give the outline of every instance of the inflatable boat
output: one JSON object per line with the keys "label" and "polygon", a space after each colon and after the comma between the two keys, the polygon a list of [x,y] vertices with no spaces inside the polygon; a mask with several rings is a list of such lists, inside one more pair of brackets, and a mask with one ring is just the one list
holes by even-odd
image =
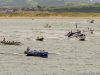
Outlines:
{"label": "inflatable boat", "polygon": [[28,51],[27,54],[27,56],[37,56],[45,58],[48,58],[48,52],[38,51]]}

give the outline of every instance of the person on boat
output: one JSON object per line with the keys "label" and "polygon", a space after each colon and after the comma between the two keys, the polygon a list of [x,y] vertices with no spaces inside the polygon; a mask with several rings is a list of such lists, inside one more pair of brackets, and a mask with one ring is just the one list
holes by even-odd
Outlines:
{"label": "person on boat", "polygon": [[12,41],[12,44],[14,44],[14,41]]}
{"label": "person on boat", "polygon": [[71,32],[68,32],[67,35],[68,36]]}
{"label": "person on boat", "polygon": [[45,50],[40,50],[40,52],[45,52]]}
{"label": "person on boat", "polygon": [[77,34],[81,34],[81,31],[79,30],[77,30]]}
{"label": "person on boat", "polygon": [[49,26],[48,24],[43,27],[51,28],[51,26]]}
{"label": "person on boat", "polygon": [[72,34],[72,29],[71,32]]}
{"label": "person on boat", "polygon": [[25,52],[24,50],[24,54],[27,54],[30,49],[29,48],[28,46]]}
{"label": "person on boat", "polygon": [[42,34],[41,38],[44,38]]}
{"label": "person on boat", "polygon": [[78,32],[81,34],[81,31]]}
{"label": "person on boat", "polygon": [[48,27],[51,28],[51,26]]}
{"label": "person on boat", "polygon": [[36,39],[43,38],[43,34],[42,36],[40,32],[40,36],[36,37],[38,38]]}
{"label": "person on boat", "polygon": [[74,36],[73,35],[73,33],[71,29],[71,32],[68,33],[68,37]]}
{"label": "person on boat", "polygon": [[6,41],[7,45],[9,42],[10,41]]}
{"label": "person on boat", "polygon": [[37,36],[37,39],[39,39],[39,36]]}
{"label": "person on boat", "polygon": [[3,42],[6,42],[4,37]]}
{"label": "person on boat", "polygon": [[48,27],[48,24],[45,26]]}
{"label": "person on boat", "polygon": [[16,41],[15,43],[17,44],[19,42]]}
{"label": "person on boat", "polygon": [[42,51],[45,52],[45,50]]}
{"label": "person on boat", "polygon": [[47,24],[43,27],[48,27],[48,24]]}
{"label": "person on boat", "polygon": [[28,46],[26,50],[29,51],[30,50]]}
{"label": "person on boat", "polygon": [[36,50],[33,51],[36,52]]}

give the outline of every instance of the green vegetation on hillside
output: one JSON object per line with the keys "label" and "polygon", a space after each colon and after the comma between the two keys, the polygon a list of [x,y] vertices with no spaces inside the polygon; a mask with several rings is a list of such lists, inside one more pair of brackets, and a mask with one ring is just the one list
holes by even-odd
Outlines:
{"label": "green vegetation on hillside", "polygon": [[[9,12],[3,13],[1,13],[0,16],[11,17],[48,17],[52,16],[59,17],[100,17],[100,4],[96,3],[98,4],[87,5],[81,6],[65,6],[51,7],[44,7],[38,6],[34,8],[35,7],[31,8],[21,8],[21,13],[20,10],[19,12],[17,8],[13,8],[13,12],[7,11]],[[0,10],[8,10],[5,8],[1,8]]]}
{"label": "green vegetation on hillside", "polygon": [[64,12],[85,12],[83,13],[91,12],[100,13],[100,4],[92,4],[92,5],[78,6],[64,6],[52,7],[48,8],[48,11],[51,12],[61,12],[59,13]]}
{"label": "green vegetation on hillside", "polygon": [[50,16],[57,17],[100,17],[100,13],[89,13],[75,12],[67,12],[59,13],[53,12],[55,13],[52,12],[50,13],[25,13],[27,14],[22,13],[18,13],[4,14],[0,14],[0,17],[52,17]]}

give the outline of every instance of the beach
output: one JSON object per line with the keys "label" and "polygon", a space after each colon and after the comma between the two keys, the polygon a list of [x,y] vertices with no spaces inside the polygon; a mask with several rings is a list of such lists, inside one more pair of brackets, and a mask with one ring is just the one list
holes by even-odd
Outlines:
{"label": "beach", "polygon": [[[19,17],[17,18],[10,17],[6,18],[0,18],[0,40],[2,41],[4,37],[5,37],[7,41],[18,41],[22,43],[21,45],[7,45],[0,43],[0,49],[1,47],[0,56],[0,75],[62,75],[60,74],[67,75],[99,75],[100,73],[100,69],[99,65],[100,65],[99,61],[100,57],[100,39],[99,41],[100,35],[100,19],[98,18],[80,18],[82,17],[78,18],[54,18],[37,18],[33,17],[34,18],[32,21],[32,17],[25,18],[26,17]],[[68,37],[64,35],[71,30],[75,31],[78,29],[83,31],[83,30],[87,31],[88,29],[89,28],[94,29],[94,33],[92,34],[91,34],[88,32],[83,33],[86,35],[86,40],[84,41],[79,41],[78,39],[74,38],[72,38],[68,39]],[[50,54],[49,53],[48,58],[36,57],[33,56],[29,57],[24,54],[24,50],[25,51],[28,46],[31,50],[44,50],[48,52],[52,52],[56,54]],[[44,39],[43,41],[36,41],[37,36],[40,36],[38,35],[43,35]],[[48,24],[52,27],[50,28],[45,28],[43,27],[47,24]],[[90,23],[88,20],[94,19],[94,23]],[[75,25],[77,22],[78,28],[75,27]]]}

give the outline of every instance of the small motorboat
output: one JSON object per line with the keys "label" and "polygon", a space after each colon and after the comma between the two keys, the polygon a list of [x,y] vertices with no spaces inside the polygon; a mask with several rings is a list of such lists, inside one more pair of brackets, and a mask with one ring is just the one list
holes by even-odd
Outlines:
{"label": "small motorboat", "polygon": [[93,31],[95,30],[89,30],[90,33],[93,34]]}
{"label": "small motorboat", "polygon": [[35,40],[39,41],[43,41],[45,39],[43,38],[38,38]]}
{"label": "small motorboat", "polygon": [[78,34],[81,34],[81,31],[79,30],[75,31],[77,32],[72,32],[72,30],[66,34],[65,35],[65,36],[72,37],[77,37]]}
{"label": "small motorboat", "polygon": [[89,20],[86,22],[94,23],[94,20]]}
{"label": "small motorboat", "polygon": [[85,34],[78,34],[77,37],[79,40],[85,40],[86,38]]}
{"label": "small motorboat", "polygon": [[92,34],[93,34],[94,29],[88,28],[88,32]]}
{"label": "small motorboat", "polygon": [[90,23],[94,23],[94,20],[91,20]]}
{"label": "small motorboat", "polygon": [[38,36],[36,40],[39,41],[43,41],[44,39],[43,35],[39,36]]}
{"label": "small motorboat", "polygon": [[33,51],[29,50],[27,53],[27,56],[37,56],[45,58],[48,58],[48,52],[42,51]]}
{"label": "small motorboat", "polygon": [[48,24],[43,27],[47,28],[51,28],[51,26],[49,26]]}
{"label": "small motorboat", "polygon": [[7,41],[0,41],[2,44],[11,45],[20,45],[21,43],[22,42],[17,42],[11,41],[13,42]]}

